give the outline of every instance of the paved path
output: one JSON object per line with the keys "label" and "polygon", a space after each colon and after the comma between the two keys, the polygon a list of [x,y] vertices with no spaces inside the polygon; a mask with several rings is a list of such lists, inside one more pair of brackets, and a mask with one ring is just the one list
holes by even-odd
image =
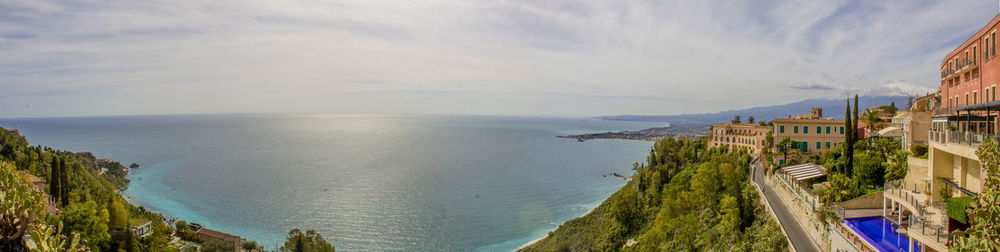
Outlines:
{"label": "paved path", "polygon": [[802,227],[773,189],[764,182],[764,178],[763,169],[759,159],[752,164],[754,169],[753,181],[759,185],[763,191],[764,195],[767,199],[773,209],[779,223],[787,233],[789,239],[795,250],[800,252],[815,251],[820,251],[819,249],[808,236]]}

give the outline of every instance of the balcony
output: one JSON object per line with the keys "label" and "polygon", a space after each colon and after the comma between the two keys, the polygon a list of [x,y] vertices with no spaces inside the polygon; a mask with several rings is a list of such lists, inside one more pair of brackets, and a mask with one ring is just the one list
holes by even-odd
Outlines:
{"label": "balcony", "polygon": [[921,189],[919,185],[909,185],[913,188],[909,188],[900,181],[892,181],[884,185],[884,197],[900,204],[904,207],[910,210],[910,212],[891,212],[886,214],[886,217],[895,220],[905,228],[907,235],[938,251],[947,251],[946,245],[955,237],[947,231],[948,219],[945,208],[941,203],[933,204],[929,203],[929,195],[916,192]]}
{"label": "balcony", "polygon": [[943,143],[966,145],[972,147],[976,147],[985,140],[989,138],[1000,139],[997,135],[982,133],[971,132],[955,131],[946,130],[942,131],[938,130],[931,130],[929,133],[929,141]]}
{"label": "balcony", "polygon": [[951,78],[967,72],[972,70],[978,68],[978,65],[975,60],[967,59],[968,60],[960,61],[958,65],[954,67],[950,66],[942,71],[941,74],[943,80]]}

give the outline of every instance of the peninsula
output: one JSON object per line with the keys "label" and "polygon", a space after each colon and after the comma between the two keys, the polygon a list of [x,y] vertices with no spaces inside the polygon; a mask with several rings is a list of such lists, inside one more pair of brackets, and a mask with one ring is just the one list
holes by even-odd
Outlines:
{"label": "peninsula", "polygon": [[581,142],[593,139],[621,139],[647,141],[657,141],[668,138],[681,136],[692,137],[697,137],[704,136],[707,132],[709,124],[698,124],[692,123],[690,124],[681,124],[673,125],[669,124],[665,127],[658,127],[629,131],[610,132],[559,136],[557,137],[576,139]]}

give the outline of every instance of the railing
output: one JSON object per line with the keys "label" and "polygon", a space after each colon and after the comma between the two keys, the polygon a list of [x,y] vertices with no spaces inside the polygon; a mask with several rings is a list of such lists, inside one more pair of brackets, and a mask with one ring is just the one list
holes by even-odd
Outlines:
{"label": "railing", "polygon": [[953,107],[942,107],[934,110],[934,115],[952,115],[957,113],[957,110]]}
{"label": "railing", "polygon": [[947,131],[931,130],[929,133],[929,140],[934,142],[945,143],[961,144],[973,146],[977,146],[988,138],[998,139],[997,135],[982,133],[971,132],[955,131]]}
{"label": "railing", "polygon": [[[899,180],[890,182],[884,185],[885,190],[884,193],[895,196],[910,204],[918,209],[918,213],[905,214],[900,218],[894,218],[891,216],[885,216],[893,220],[900,219],[907,219],[902,223],[896,224],[905,224],[912,232],[916,232],[933,239],[942,246],[948,242],[954,239],[953,235],[949,233],[945,226],[933,224],[928,218],[928,208],[935,206],[925,204],[915,197],[915,193],[906,189]],[[947,223],[947,217],[942,215],[945,213],[944,208],[937,211],[940,216],[942,223]],[[893,215],[899,217],[899,215]]]}

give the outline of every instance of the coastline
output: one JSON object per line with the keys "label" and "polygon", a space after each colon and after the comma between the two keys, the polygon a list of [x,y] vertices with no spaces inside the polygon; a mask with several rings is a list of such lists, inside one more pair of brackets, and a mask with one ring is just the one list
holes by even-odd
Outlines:
{"label": "coastline", "polygon": [[590,204],[586,212],[575,217],[566,220],[560,223],[555,227],[547,231],[540,237],[536,239],[530,241],[513,250],[514,251],[520,251],[523,249],[533,245],[547,238],[551,232],[555,231],[564,224],[569,221],[580,218],[586,216],[590,214],[597,208],[606,201],[613,195],[629,182],[626,179],[617,189],[599,201]]}

